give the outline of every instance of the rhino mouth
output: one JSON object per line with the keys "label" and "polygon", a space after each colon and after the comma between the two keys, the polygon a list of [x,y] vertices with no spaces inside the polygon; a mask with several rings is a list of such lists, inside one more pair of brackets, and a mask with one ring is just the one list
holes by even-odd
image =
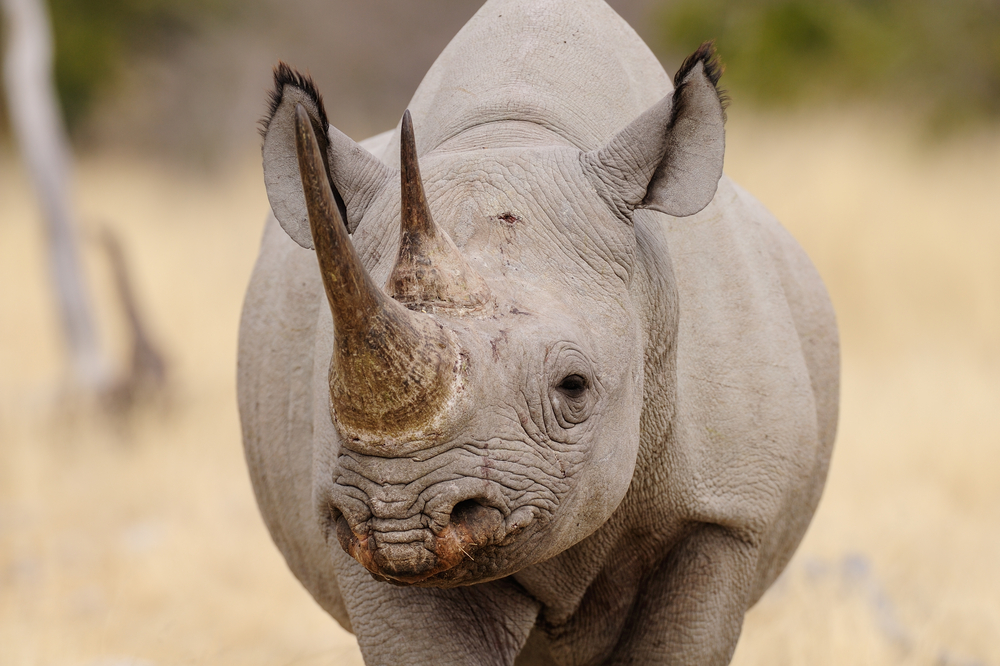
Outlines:
{"label": "rhino mouth", "polygon": [[447,442],[418,456],[402,458],[380,458],[342,449],[335,467],[320,476],[316,493],[318,517],[329,547],[341,548],[379,580],[405,585],[448,587],[482,582],[513,573],[510,568],[530,557],[537,544],[529,537],[547,526],[569,480],[539,473],[545,459],[536,464],[537,454],[526,446],[510,443],[493,451],[470,444],[457,445]]}
{"label": "rhino mouth", "polygon": [[[389,531],[369,529],[359,535],[352,529],[343,514],[336,516],[336,535],[341,547],[379,580],[406,585],[437,582],[467,576],[473,573],[470,569],[478,569],[476,558],[483,550],[500,544],[513,534],[506,529],[506,522],[500,510],[472,500],[466,500],[454,505],[450,522],[438,532],[428,528],[413,530]],[[462,571],[466,576],[455,576]]]}

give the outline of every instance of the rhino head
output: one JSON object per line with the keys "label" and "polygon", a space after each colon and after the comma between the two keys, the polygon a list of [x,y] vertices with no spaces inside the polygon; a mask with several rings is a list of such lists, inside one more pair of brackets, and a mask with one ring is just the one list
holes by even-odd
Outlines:
{"label": "rhino head", "polygon": [[587,151],[565,143],[524,141],[534,127],[475,128],[460,139],[418,155],[412,119],[406,112],[398,130],[400,157],[398,172],[328,124],[321,97],[309,80],[279,65],[271,112],[264,124],[264,166],[269,199],[282,228],[300,245],[315,249],[332,318],[332,350],[322,400],[328,404],[335,435],[315,440],[313,494],[318,520],[332,547],[341,547],[377,578],[400,584],[447,587],[504,577],[571,547],[609,520],[630,487],[639,450],[649,336],[670,342],[672,333],[646,331],[637,301],[640,248],[633,222],[633,211],[644,207],[680,217],[695,214],[711,201],[722,173],[724,109],[716,86],[720,72],[708,44],[687,59],[675,78],[675,90],[599,147]]}

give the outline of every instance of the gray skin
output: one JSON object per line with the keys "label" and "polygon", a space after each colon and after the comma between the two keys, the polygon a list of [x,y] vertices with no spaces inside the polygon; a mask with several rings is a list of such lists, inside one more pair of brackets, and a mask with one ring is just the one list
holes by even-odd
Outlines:
{"label": "gray skin", "polygon": [[[240,332],[238,390],[247,461],[261,513],[288,566],[323,608],[356,635],[367,664],[727,664],[735,648],[745,612],[778,576],[798,544],[820,499],[836,429],[839,377],[838,339],[833,311],[819,276],[798,244],[757,201],[722,174],[723,114],[706,53],[684,65],[678,91],[637,35],[600,0],[490,0],[437,60],[410,104],[427,202],[438,227],[489,292],[483,307],[449,307],[450,300],[410,307],[414,322],[439,328],[462,357],[431,419],[358,434],[330,397],[338,329],[311,242],[324,223],[309,216],[297,159],[295,113],[300,106],[319,131],[331,184],[340,195],[353,247],[374,284],[387,286],[400,258],[400,127],[358,145],[325,123],[321,103],[308,87],[284,81],[266,130],[263,165],[272,210],[247,295]],[[474,514],[475,543],[447,538]],[[448,560],[443,543],[462,545],[460,560]],[[367,543],[355,560],[342,546]]]}

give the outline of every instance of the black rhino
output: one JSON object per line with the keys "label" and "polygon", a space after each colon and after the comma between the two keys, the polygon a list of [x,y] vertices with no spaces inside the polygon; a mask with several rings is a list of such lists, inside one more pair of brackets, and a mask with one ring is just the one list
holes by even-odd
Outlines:
{"label": "black rhino", "polygon": [[238,383],[246,456],[261,513],[292,571],[320,604],[356,636],[368,664],[726,664],[734,651],[745,613],[781,572],[808,526],[824,484],[837,421],[839,366],[835,318],[823,284],[804,252],[763,206],[723,175],[724,111],[717,88],[719,69],[710,44],[693,53],[671,80],[636,34],[601,0],[490,0],[445,49],[420,86],[398,128],[358,144],[328,124],[321,97],[310,80],[281,65],[264,131],[264,173],[272,210],[245,302],[240,334]]}

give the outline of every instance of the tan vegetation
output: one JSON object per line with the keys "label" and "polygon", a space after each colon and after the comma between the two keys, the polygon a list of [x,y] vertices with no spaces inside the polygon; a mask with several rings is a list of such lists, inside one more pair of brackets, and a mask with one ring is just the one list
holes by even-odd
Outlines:
{"label": "tan vegetation", "polygon": [[[94,228],[107,221],[120,232],[153,333],[171,361],[171,393],[123,420],[100,415],[60,394],[62,358],[34,205],[22,174],[8,157],[0,161],[0,589],[0,665],[223,664],[361,664],[354,641],[317,607],[289,573],[259,519],[243,463],[234,393],[236,331],[241,299],[253,262],[267,205],[257,157],[247,156],[224,177],[204,178],[133,159],[93,157],[81,164],[77,186],[81,217]],[[1000,392],[1000,217],[993,193],[1000,178],[1000,131],[921,147],[895,121],[861,113],[779,118],[745,117],[731,113],[727,171],[775,212],[804,244],[828,282],[840,318],[844,350],[843,418],[826,495],[805,541],[783,577],[748,616],[735,664],[1000,664]],[[88,259],[104,322],[118,322],[111,281],[95,242]],[[124,356],[124,327],[120,322],[105,332]]]}

